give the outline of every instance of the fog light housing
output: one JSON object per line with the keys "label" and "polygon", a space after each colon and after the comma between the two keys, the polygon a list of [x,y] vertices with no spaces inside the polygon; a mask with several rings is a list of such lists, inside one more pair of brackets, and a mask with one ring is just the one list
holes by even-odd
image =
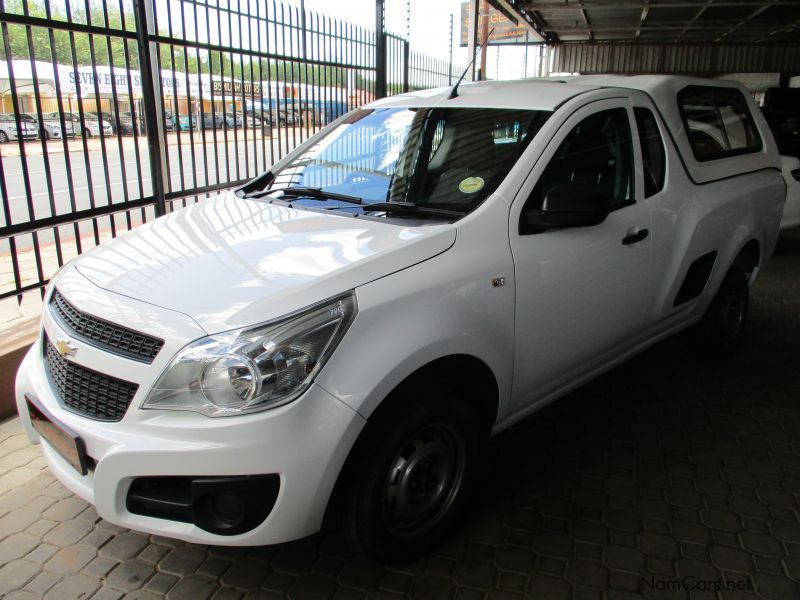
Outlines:
{"label": "fog light housing", "polygon": [[210,495],[208,504],[211,515],[217,520],[230,526],[234,527],[241,523],[246,518],[246,505],[243,498],[239,495],[226,492],[214,493]]}
{"label": "fog light housing", "polygon": [[175,521],[191,523],[208,532],[220,535],[237,535],[250,531],[262,523],[269,515],[277,499],[280,486],[280,477],[276,474],[263,475],[212,477],[194,477],[164,476],[135,478],[129,489],[126,504],[127,510],[134,514]]}

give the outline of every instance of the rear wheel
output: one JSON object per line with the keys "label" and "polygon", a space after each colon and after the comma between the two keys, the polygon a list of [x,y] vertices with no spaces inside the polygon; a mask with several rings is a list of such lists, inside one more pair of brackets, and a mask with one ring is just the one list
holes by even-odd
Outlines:
{"label": "rear wheel", "polygon": [[741,338],[744,326],[746,322],[749,303],[749,288],[746,274],[738,268],[733,267],[727,274],[706,313],[695,329],[695,341],[704,354],[710,358],[725,359],[732,357],[737,351],[741,343]]}
{"label": "rear wheel", "polygon": [[474,486],[486,438],[472,410],[448,389],[426,385],[424,390],[418,389],[370,420],[349,464],[344,503],[344,532],[352,547],[377,560],[393,562],[408,561],[430,550],[440,543],[464,513]]}
{"label": "rear wheel", "polygon": [[9,138],[6,132],[2,131],[0,131],[0,143],[5,143],[9,141]]}

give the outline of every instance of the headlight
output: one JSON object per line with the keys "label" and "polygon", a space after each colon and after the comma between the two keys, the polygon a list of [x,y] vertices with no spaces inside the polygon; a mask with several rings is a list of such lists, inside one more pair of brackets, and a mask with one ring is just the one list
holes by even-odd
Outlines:
{"label": "headlight", "polygon": [[345,334],[357,311],[354,294],[350,293],[283,319],[262,325],[203,338],[192,343],[178,353],[153,387],[143,405],[145,409],[190,410],[214,417],[238,415],[275,407],[290,402],[304,392]]}

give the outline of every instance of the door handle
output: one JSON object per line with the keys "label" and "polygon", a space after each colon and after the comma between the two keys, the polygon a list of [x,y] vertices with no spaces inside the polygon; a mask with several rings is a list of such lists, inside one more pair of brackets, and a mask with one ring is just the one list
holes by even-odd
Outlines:
{"label": "door handle", "polygon": [[631,245],[639,242],[643,240],[647,237],[649,233],[648,229],[644,228],[635,231],[625,236],[622,240],[622,245]]}

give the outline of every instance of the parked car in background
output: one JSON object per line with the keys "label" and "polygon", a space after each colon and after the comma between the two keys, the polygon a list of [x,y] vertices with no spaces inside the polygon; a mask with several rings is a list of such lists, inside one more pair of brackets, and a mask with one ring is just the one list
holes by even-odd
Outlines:
{"label": "parked car in background", "polygon": [[[255,110],[247,109],[246,113],[248,118],[252,115],[265,123],[265,127],[274,126],[282,126],[280,127],[291,126],[300,122],[300,114],[292,108],[288,108],[284,106],[274,107],[268,110]],[[237,113],[237,117],[241,116]]]}
{"label": "parked car in background", "polygon": [[240,128],[243,126],[243,122],[241,113],[237,113],[235,116],[232,114],[227,114],[225,118],[225,123],[227,128]]}
{"label": "parked car in background", "polygon": [[269,128],[272,122],[272,113],[268,110],[262,110],[259,108],[255,108],[245,107],[245,115],[244,120],[248,127],[263,128]]}
{"label": "parked car in background", "polygon": [[[269,125],[270,124],[283,126],[306,125],[304,126],[320,125],[325,123],[323,111],[309,103],[307,103],[302,106],[298,104],[294,105],[284,105],[274,106],[270,109],[259,109],[257,105],[254,108],[249,106],[245,106],[245,113],[248,118],[252,115]],[[237,117],[242,116],[237,111]],[[229,110],[228,115],[233,115]]]}
{"label": "parked car in background", "polygon": [[[170,110],[165,110],[164,115],[164,127],[166,132],[171,132],[175,131],[176,124],[176,120],[173,114]],[[146,128],[143,127],[143,133]],[[144,126],[144,123],[141,124]]]}
{"label": "parked car in background", "polygon": [[258,130],[269,127],[269,123],[265,124],[260,116],[249,113],[245,118],[244,121],[246,127],[253,129]]}
{"label": "parked car in background", "polygon": [[248,117],[252,114],[266,124],[265,127],[273,126],[274,127],[280,126],[282,127],[295,125],[301,123],[301,118],[299,113],[293,109],[282,107],[273,107],[272,109],[263,111],[247,112]]}
{"label": "parked car in background", "polygon": [[277,120],[281,126],[293,126],[301,124],[301,119],[299,114],[293,108],[285,107],[281,107],[277,109]]}
{"label": "parked car in background", "polygon": [[[64,129],[62,129],[62,135],[68,139],[75,139],[77,132],[73,122],[64,115]],[[46,122],[53,122],[61,126],[61,118],[58,112],[53,113],[46,113],[42,115],[46,120]]]}
{"label": "parked car in background", "polygon": [[372,102],[310,138],[264,173],[242,186],[155,219],[69,262],[49,281],[39,335],[18,369],[15,393],[20,420],[32,442],[40,442],[49,468],[66,487],[96,507],[98,517],[121,527],[202,544],[253,546],[286,542],[318,532],[325,518],[339,525],[352,547],[382,562],[409,561],[441,545],[489,482],[480,467],[488,452],[489,438],[669,336],[691,329],[694,351],[710,360],[732,357],[743,340],[750,292],[775,248],[786,192],[776,143],[751,96],[737,83],[672,76],[588,76],[560,81],[488,81],[400,95]]}
{"label": "parked car in background", "polygon": [[121,119],[130,124],[132,129],[137,128],[140,134],[145,133],[145,129],[143,117],[137,113],[135,120],[132,112],[128,111],[120,113]]}
{"label": "parked car in background", "polygon": [[226,114],[218,113],[216,114],[203,114],[201,122],[203,129],[223,129],[227,128],[231,129],[235,128],[242,127],[243,122],[240,114],[237,114],[235,118],[232,114]]}
{"label": "parked car in background", "polygon": [[134,132],[133,123],[131,118],[125,116],[125,113],[120,113],[119,124],[113,113],[105,111],[93,112],[91,114],[98,118],[102,118],[105,122],[110,124],[112,128],[112,135],[132,135]]}
{"label": "parked car in background", "polygon": [[38,138],[37,126],[24,119],[20,119],[20,123],[19,128],[14,114],[0,114],[0,143],[21,139],[26,140],[32,140]]}
{"label": "parked car in background", "polygon": [[221,129],[225,127],[225,120],[221,114],[208,114],[204,113],[200,121],[200,125],[202,129]]}
{"label": "parked car in background", "polygon": [[[114,133],[111,126],[108,122],[99,119],[95,114],[88,112],[83,112],[83,124],[81,124],[80,114],[75,112],[66,112],[63,117],[72,123],[75,132],[85,137],[101,136],[101,131],[104,136],[110,136]],[[58,112],[45,115],[51,118],[58,118]]]}
{"label": "parked car in background", "polygon": [[[38,115],[27,113],[20,115],[22,119],[36,127],[39,131],[39,137],[46,140],[55,139],[61,139],[63,134],[59,120],[42,115],[42,127],[39,126],[39,120]],[[71,123],[65,122],[73,132],[72,135],[74,138],[74,131],[71,127]]]}
{"label": "parked car in background", "polygon": [[197,130],[197,121],[196,117],[187,114],[183,114],[178,116],[177,123],[176,122],[177,128],[181,131]]}
{"label": "parked car in background", "polygon": [[197,129],[197,118],[186,114],[180,114],[176,116],[168,109],[165,113],[165,128],[167,132],[176,130],[183,131],[188,131],[193,129]]}

